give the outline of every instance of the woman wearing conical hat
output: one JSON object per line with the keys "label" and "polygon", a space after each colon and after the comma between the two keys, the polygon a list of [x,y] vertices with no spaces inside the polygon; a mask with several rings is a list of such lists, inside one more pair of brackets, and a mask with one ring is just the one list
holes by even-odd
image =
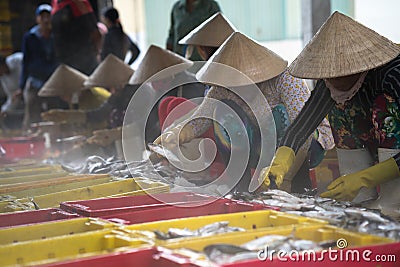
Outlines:
{"label": "woman wearing conical hat", "polygon": [[[259,154],[260,142],[260,134],[257,124],[256,117],[264,118],[268,116],[267,112],[266,99],[277,115],[275,121],[281,122],[281,132],[296,117],[310,93],[304,81],[293,77],[288,73],[286,61],[268,49],[239,32],[234,32],[223,44],[196,75],[199,80],[216,84],[220,86],[213,86],[193,116],[194,119],[186,124],[182,124],[161,135],[155,142],[171,146],[179,133],[179,144],[188,142],[206,131],[213,123],[211,117],[216,116],[221,116],[222,120],[228,121],[223,112],[217,110],[217,106],[213,100],[220,100],[230,106],[239,116],[245,125],[248,135],[253,137],[250,141],[250,147],[255,150],[250,152],[250,157],[249,161],[253,163],[254,158]],[[225,154],[229,141],[219,126],[214,124],[216,140],[219,151]],[[320,127],[320,140],[325,149],[332,148],[333,140],[330,134],[329,127]],[[247,103],[233,92],[221,86],[236,88],[249,98]],[[249,180],[242,179],[243,183],[239,184],[237,189],[241,191],[248,190]],[[230,75],[223,73],[217,68],[222,65],[225,67],[237,71]],[[261,97],[252,97],[254,92],[252,87],[255,83],[261,91]],[[251,170],[247,168],[244,175],[248,179]],[[310,143],[308,142],[304,149],[306,153]],[[248,103],[252,103],[255,109],[251,109]],[[226,127],[235,128],[236,126],[231,124]],[[300,166],[305,158],[300,159]],[[245,76],[237,75],[239,71]],[[287,186],[290,191],[290,182]],[[232,131],[239,132],[236,128]],[[302,180],[303,186],[306,181]],[[274,145],[276,140],[272,140]],[[308,140],[311,141],[311,135]],[[240,151],[240,143],[238,146]]]}
{"label": "woman wearing conical hat", "polygon": [[[125,86],[117,91],[109,98],[107,102],[97,109],[86,111],[79,110],[75,111],[67,111],[57,110],[46,112],[42,116],[45,120],[52,121],[60,121],[65,120],[80,123],[103,120],[108,118],[108,126],[110,129],[95,131],[93,137],[89,139],[89,142],[100,145],[105,146],[109,145],[118,138],[121,139],[121,130],[126,110],[132,97],[135,93],[142,85],[147,86],[146,97],[141,103],[144,107],[152,105],[157,93],[152,87],[155,87],[156,83],[168,80],[169,78],[179,74],[189,68],[193,63],[178,55],[154,45],[151,45],[137,69],[128,79],[122,80],[122,75],[108,75],[106,80],[104,75],[96,75],[98,78],[97,82],[92,80],[91,82],[86,81],[84,84],[92,86],[99,85],[99,81],[104,86],[108,84],[111,86],[120,84],[125,80]],[[149,115],[147,123],[148,129],[145,131],[151,135],[147,138],[152,141],[160,132],[158,124],[157,109]],[[148,84],[147,80],[161,71],[172,66],[177,66],[168,72],[168,76],[162,76],[152,79],[152,85]],[[121,72],[121,69],[116,69],[114,65],[114,72]]]}
{"label": "woman wearing conical hat", "polygon": [[[85,88],[84,83],[88,78],[88,76],[73,68],[64,64],[60,64],[53,74],[50,77],[37,94],[41,97],[58,97],[68,104],[73,113],[76,110],[89,110],[98,108],[107,101],[111,94],[105,88],[97,87]],[[94,130],[103,128],[107,125],[104,120],[91,123],[85,127],[90,133]],[[60,112],[68,112],[68,110],[63,110]]]}
{"label": "woman wearing conical hat", "polygon": [[221,12],[217,12],[194,29],[178,42],[179,44],[188,46],[185,57],[189,59],[195,48],[203,60],[208,60],[222,44],[232,33],[236,31],[234,26],[231,23]]}
{"label": "woman wearing conical hat", "polygon": [[[187,46],[185,57],[190,58],[195,48],[203,60],[208,60],[212,55],[222,44],[235,30],[234,26],[229,21],[221,12],[217,12],[194,29],[178,42],[179,44]],[[168,127],[169,123],[165,123],[165,119],[172,114],[172,112],[177,106],[181,105],[181,110],[183,111],[189,112],[197,106],[194,103],[188,102],[186,98],[178,96],[167,96],[160,103],[159,108],[160,126],[164,129]],[[209,137],[213,134],[211,129],[203,136]],[[188,106],[184,111],[182,105],[183,105]],[[204,93],[208,91],[208,87]],[[198,97],[204,96],[202,95]]]}
{"label": "woman wearing conical hat", "polygon": [[55,71],[46,82],[38,93],[39,96],[44,97],[60,97],[61,99],[69,104],[71,109],[78,108],[84,110],[90,110],[98,107],[106,101],[111,95],[106,89],[99,87],[84,88],[84,83],[88,78],[88,76],[73,68],[61,63]]}
{"label": "woman wearing conical hat", "polygon": [[[311,133],[323,118],[328,115],[338,150],[338,154],[341,176],[328,186],[328,191],[320,195],[341,200],[353,200],[363,187],[371,189],[381,184],[381,193],[395,195],[384,190],[384,185],[389,181],[399,181],[400,147],[400,115],[399,111],[400,99],[400,47],[386,38],[339,12],[335,12],[328,19],[290,66],[289,71],[293,76],[318,80],[310,98],[297,118],[287,131],[276,152],[275,159],[271,167],[260,179],[268,186],[271,177],[278,179],[285,173],[292,163],[294,156],[304,142],[307,135]],[[398,191],[399,187],[391,187]],[[379,164],[373,164],[379,160]],[[364,194],[364,198],[369,195]]]}
{"label": "woman wearing conical hat", "polygon": [[111,92],[115,92],[124,87],[134,72],[134,71],[130,66],[126,64],[120,59],[113,54],[109,54],[98,66],[91,74],[88,78],[83,84],[87,87],[100,87],[105,88]]}
{"label": "woman wearing conical hat", "polygon": [[[93,72],[89,77],[77,71],[70,68],[63,67],[57,70],[63,73],[64,77],[60,79],[58,73],[54,76],[57,79],[52,80],[41,94],[54,94],[55,91],[60,92],[67,87],[71,89],[71,81],[75,81],[74,89],[68,93],[63,90],[63,95],[68,97],[68,102],[70,102],[73,95],[73,90],[77,90],[81,91],[81,87],[89,88],[91,91],[95,90],[99,91],[101,89],[91,89],[97,87],[104,88],[110,91],[114,92],[124,87],[133,73],[133,69],[113,55],[109,55]],[[91,109],[86,109],[82,106],[77,110],[63,110],[55,109],[42,113],[42,118],[47,120],[56,121],[64,121],[80,123],[86,122],[87,113],[91,110],[100,107],[94,107]],[[107,117],[103,116],[90,121],[107,121]],[[73,80],[68,80],[68,83],[65,82],[67,76]],[[82,81],[82,85],[78,83]],[[111,98],[106,103],[112,100]]]}
{"label": "woman wearing conical hat", "polygon": [[[134,71],[134,70],[114,55],[108,55],[97,67],[89,77],[65,65],[60,67],[55,73],[54,79],[49,81],[48,85],[42,90],[41,94],[55,94],[62,95],[70,104],[77,101],[76,94],[73,90],[78,90],[80,95],[78,109],[68,110],[63,110],[55,109],[42,113],[42,118],[47,121],[59,122],[64,121],[70,123],[76,123],[82,125],[96,125],[96,127],[87,127],[91,129],[89,136],[91,135],[93,130],[102,129],[106,127],[116,128],[122,124],[123,115],[119,110],[124,108],[124,103],[116,104],[119,102],[114,100],[120,92],[124,91],[125,86],[128,82]],[[107,146],[112,143],[119,135],[119,130],[108,129],[103,132],[103,136],[111,137],[101,145]],[[101,105],[93,105],[99,99],[99,94],[104,95],[108,94],[107,98],[103,101]],[[121,123],[113,124],[113,119]],[[112,96],[109,91],[113,92]]]}

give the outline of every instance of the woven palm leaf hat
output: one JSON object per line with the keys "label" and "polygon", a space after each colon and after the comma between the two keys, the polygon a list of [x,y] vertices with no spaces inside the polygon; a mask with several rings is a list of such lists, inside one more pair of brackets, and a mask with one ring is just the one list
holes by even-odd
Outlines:
{"label": "woven palm leaf hat", "polygon": [[183,71],[187,69],[193,65],[193,62],[187,59],[186,59],[175,53],[159,47],[155,45],[151,45],[146,52],[142,60],[138,66],[135,72],[131,77],[128,83],[132,85],[135,84],[141,84],[145,82],[154,75],[158,76],[153,77],[153,81],[156,80],[160,80],[166,78]]}
{"label": "woven palm leaf hat", "polygon": [[[282,73],[287,68],[287,62],[278,55],[240,32],[233,32],[230,36],[219,48],[200,70],[196,74],[196,78],[202,82],[225,86],[243,86],[268,80]],[[239,71],[245,75],[238,75]]]}
{"label": "woven palm leaf hat", "polygon": [[115,56],[110,53],[97,67],[85,82],[84,85],[87,87],[95,87],[97,86],[105,88],[121,88],[127,84],[134,71],[131,67],[126,64],[121,60]]}
{"label": "woven palm leaf hat", "polygon": [[219,47],[232,33],[236,31],[235,27],[231,23],[220,11],[206,20],[194,29],[183,38],[179,42],[179,44],[193,45],[197,45],[215,47]]}
{"label": "woven palm leaf hat", "polygon": [[393,59],[400,54],[400,47],[386,38],[367,27],[357,22],[351,18],[341,13],[336,11],[327,20],[289,67],[289,73],[296,77],[311,79],[332,78],[345,76],[362,72],[378,67],[385,64]]}
{"label": "woven palm leaf hat", "polygon": [[84,87],[84,83],[88,78],[88,76],[81,72],[71,67],[61,63],[49,78],[43,86],[38,93],[39,96],[44,97],[58,96],[67,95],[72,95],[76,92],[79,92]]}

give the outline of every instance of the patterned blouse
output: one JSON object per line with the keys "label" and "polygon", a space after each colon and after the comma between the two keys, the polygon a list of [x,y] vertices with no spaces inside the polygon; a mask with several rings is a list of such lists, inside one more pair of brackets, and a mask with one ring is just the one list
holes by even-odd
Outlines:
{"label": "patterned blouse", "polygon": [[[291,76],[286,69],[283,73],[274,78],[257,85],[267,100],[272,110],[279,105],[283,105],[287,112],[290,122],[293,122],[307,100],[310,96],[310,92],[307,86],[303,80]],[[255,98],[252,106],[256,106],[252,112],[250,107],[237,95],[227,89],[220,87],[212,87],[209,91],[202,103],[192,117],[197,118],[192,120],[188,123],[194,131],[196,137],[202,135],[212,124],[212,119],[198,117],[207,117],[212,118],[213,112],[215,108],[215,102],[206,99],[227,100],[231,100],[240,105],[254,123],[256,122],[255,115],[259,118],[264,118],[268,115],[267,108],[264,104],[265,99]],[[318,140],[322,147],[326,150],[333,148],[334,144],[330,127],[328,122],[325,118],[318,128],[319,135]],[[307,151],[311,140],[311,131],[307,139],[307,143],[303,148]]]}
{"label": "patterned blouse", "polygon": [[[279,146],[288,146],[297,151],[306,140],[308,135],[312,133],[322,119],[328,115],[337,148],[353,149],[367,147],[377,161],[377,148],[391,148],[396,149],[400,148],[400,56],[399,56],[385,65],[369,71],[366,76],[359,91],[349,100],[342,104],[337,104],[331,97],[330,91],[323,80],[319,80],[309,99],[305,105],[302,111],[297,118],[288,128],[285,135]],[[394,156],[394,158],[400,167],[400,153]]]}

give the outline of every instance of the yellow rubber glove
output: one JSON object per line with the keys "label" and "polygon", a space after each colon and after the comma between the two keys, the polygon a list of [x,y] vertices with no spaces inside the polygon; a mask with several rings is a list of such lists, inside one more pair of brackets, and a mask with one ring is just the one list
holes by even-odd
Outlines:
{"label": "yellow rubber glove", "polygon": [[109,129],[98,130],[93,132],[93,136],[86,140],[89,144],[93,144],[105,147],[111,144],[115,141],[119,139],[122,139],[122,131],[120,127],[117,128]]}
{"label": "yellow rubber glove", "polygon": [[359,190],[363,187],[371,188],[377,185],[399,177],[400,173],[398,166],[393,158],[387,160],[368,168],[358,172],[343,176],[339,177],[334,181],[326,188],[329,190],[321,194],[321,197],[332,198],[339,200],[344,200],[351,201],[358,194]]}
{"label": "yellow rubber glove", "polygon": [[[157,138],[154,142],[156,144],[162,145],[168,147],[172,146],[176,146],[178,141],[179,141],[179,145],[186,143],[194,139],[195,138],[194,133],[191,126],[186,124],[183,128],[180,124],[178,126],[166,131]],[[177,139],[178,133],[179,135],[179,140]]]}
{"label": "yellow rubber glove", "polygon": [[42,119],[46,121],[61,122],[78,123],[82,123],[86,122],[86,114],[84,111],[80,110],[66,110],[54,109],[46,112],[41,113],[41,115]]}
{"label": "yellow rubber glove", "polygon": [[275,156],[272,162],[271,166],[265,167],[261,172],[259,178],[259,182],[262,182],[264,187],[269,187],[271,183],[270,179],[274,179],[276,185],[279,188],[283,182],[283,178],[288,172],[295,160],[295,152],[291,148],[284,146],[277,148]]}

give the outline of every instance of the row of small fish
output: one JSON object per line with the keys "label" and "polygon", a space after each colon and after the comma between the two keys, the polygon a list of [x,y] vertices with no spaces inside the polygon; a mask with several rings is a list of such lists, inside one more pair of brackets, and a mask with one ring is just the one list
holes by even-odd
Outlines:
{"label": "row of small fish", "polygon": [[76,166],[69,166],[65,164],[62,165],[63,169],[69,172],[84,174],[105,174],[120,169],[126,169],[126,165],[125,161],[116,159],[112,157],[105,159],[99,156],[94,155],[89,157],[85,160],[83,164]]}
{"label": "row of small fish", "polygon": [[280,208],[281,211],[293,214],[327,221],[332,225],[354,231],[372,234],[391,238],[396,240],[400,240],[400,223],[380,213],[379,211],[353,205],[351,202],[341,202],[331,199],[314,196],[296,194],[291,194],[284,191],[274,189],[266,191],[256,195],[245,193],[237,194],[229,197],[250,202],[260,203]]}
{"label": "row of small fish", "polygon": [[32,199],[34,198],[28,197],[29,201],[25,202],[21,202],[17,200],[15,200],[8,202],[8,203],[4,210],[7,211],[11,212],[16,211],[24,211],[39,210],[40,208],[37,203]]}
{"label": "row of small fish", "polygon": [[300,239],[296,238],[293,233],[289,236],[279,235],[267,235],[242,244],[240,246],[229,244],[214,244],[206,246],[203,251],[209,260],[218,264],[224,264],[237,262],[246,260],[259,259],[267,259],[276,256],[277,251],[278,252],[287,254],[293,251],[301,253],[302,251],[311,250],[316,252],[329,247],[334,248],[337,242],[332,241],[327,241],[319,243],[310,240]]}
{"label": "row of small fish", "polygon": [[240,227],[232,227],[228,225],[230,223],[227,221],[222,221],[206,225],[200,228],[195,230],[191,230],[186,228],[182,229],[178,228],[170,228],[167,233],[160,231],[156,230],[154,232],[157,238],[160,239],[165,240],[177,238],[201,236],[209,236],[217,234],[241,231],[245,231],[245,229]]}

